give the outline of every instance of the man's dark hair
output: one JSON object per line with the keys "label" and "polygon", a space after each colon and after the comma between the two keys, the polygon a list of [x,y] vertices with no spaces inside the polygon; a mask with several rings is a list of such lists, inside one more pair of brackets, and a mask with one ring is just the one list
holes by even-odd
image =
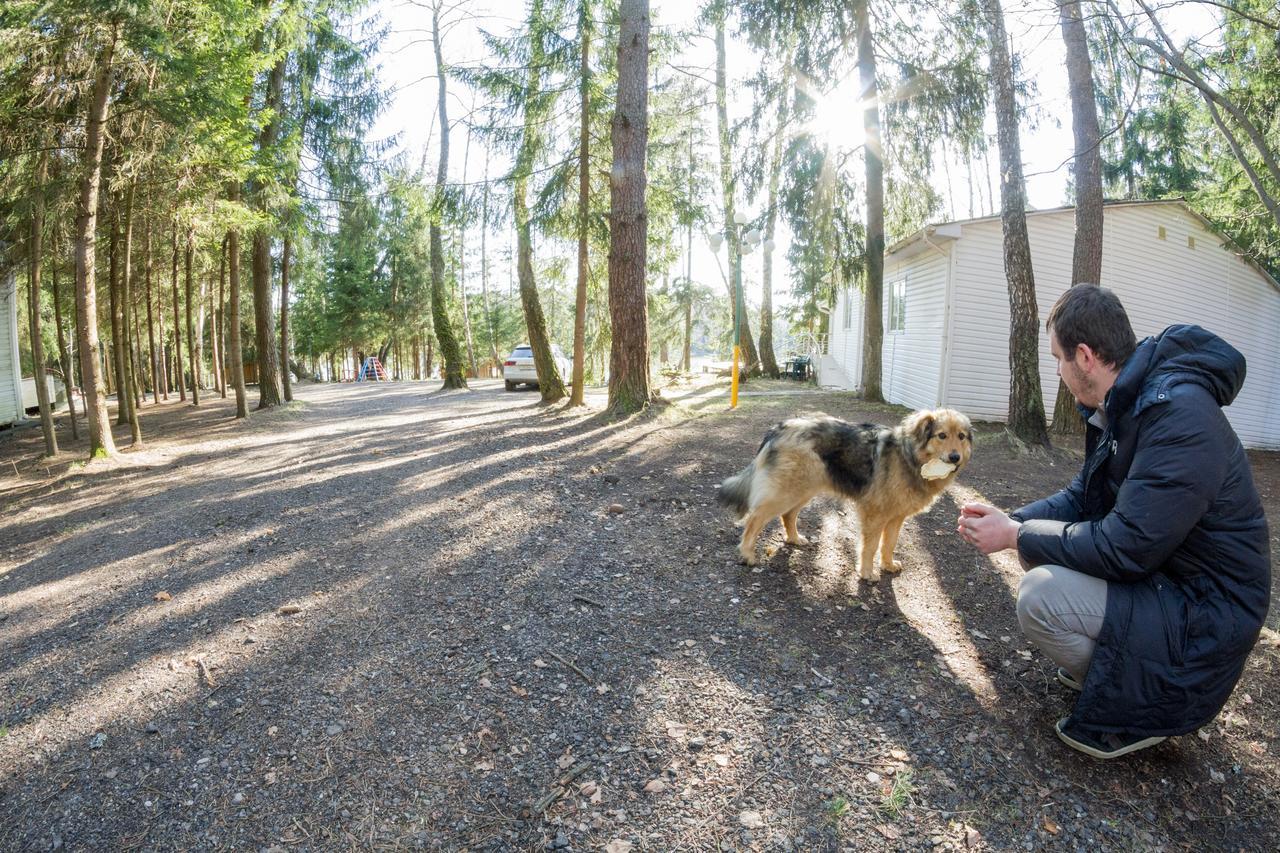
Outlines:
{"label": "man's dark hair", "polygon": [[1070,361],[1074,361],[1077,346],[1082,343],[1090,347],[1102,361],[1119,369],[1136,349],[1136,338],[1126,312],[1114,292],[1094,284],[1081,283],[1068,288],[1058,299],[1049,313],[1045,328],[1056,336],[1059,346]]}

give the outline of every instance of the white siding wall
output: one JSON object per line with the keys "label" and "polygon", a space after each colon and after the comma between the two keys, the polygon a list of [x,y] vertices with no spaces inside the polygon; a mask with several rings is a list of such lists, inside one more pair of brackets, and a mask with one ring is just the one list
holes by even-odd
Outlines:
{"label": "white siding wall", "polygon": [[[882,388],[886,401],[914,408],[932,408],[938,404],[940,368],[946,331],[946,289],[950,258],[945,249],[940,251],[926,246],[923,251],[901,261],[891,256],[886,259],[884,279],[884,336],[882,354]],[[890,332],[889,312],[895,283],[905,278],[906,314],[904,328],[899,332]]]}
{"label": "white siding wall", "polygon": [[[1257,272],[1221,245],[1221,240],[1177,205],[1109,206],[1105,212],[1102,284],[1116,292],[1125,306],[1139,340],[1174,323],[1196,323],[1222,336],[1245,354],[1250,368],[1244,391],[1226,413],[1246,445],[1280,447],[1277,394],[1280,383],[1280,359],[1273,346],[1280,337],[1280,293]],[[1008,415],[1008,303],[999,220],[965,223],[962,240],[958,240],[954,289],[954,327],[945,400],[976,418],[1002,420]],[[1054,301],[1068,284],[1074,235],[1074,212],[1066,211],[1028,216],[1040,322],[1040,371],[1047,416],[1051,416],[1058,380],[1043,323]],[[1158,238],[1159,226],[1165,227],[1165,239]]]}
{"label": "white siding wall", "polygon": [[[836,304],[831,315],[831,332],[829,338],[828,354],[838,362],[844,374],[847,389],[857,390],[861,383],[861,346],[863,331],[863,297],[858,289],[845,289],[838,292]],[[850,321],[849,328],[844,328],[846,305],[850,310]],[[835,384],[830,377],[822,377],[823,384]]]}
{"label": "white siding wall", "polygon": [[21,388],[18,375],[19,367],[17,345],[15,280],[12,275],[0,280],[0,424],[9,424],[20,418],[21,412],[18,405],[18,395]]}

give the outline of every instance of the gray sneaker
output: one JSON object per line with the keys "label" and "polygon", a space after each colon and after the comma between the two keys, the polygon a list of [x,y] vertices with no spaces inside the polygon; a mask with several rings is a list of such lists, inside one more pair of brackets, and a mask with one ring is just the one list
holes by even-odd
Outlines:
{"label": "gray sneaker", "polygon": [[1063,668],[1059,667],[1056,672],[1057,681],[1064,686],[1077,692],[1082,692],[1082,684],[1078,681],[1067,671]]}

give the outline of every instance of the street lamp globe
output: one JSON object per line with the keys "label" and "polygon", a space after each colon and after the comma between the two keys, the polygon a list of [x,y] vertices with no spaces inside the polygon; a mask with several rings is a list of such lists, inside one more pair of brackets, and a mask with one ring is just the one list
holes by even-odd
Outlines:
{"label": "street lamp globe", "polygon": [[745,225],[749,220],[745,212],[740,210],[734,213],[734,223],[739,226]]}
{"label": "street lamp globe", "polygon": [[709,234],[708,241],[713,253],[718,253],[724,241],[724,236],[718,232]]}

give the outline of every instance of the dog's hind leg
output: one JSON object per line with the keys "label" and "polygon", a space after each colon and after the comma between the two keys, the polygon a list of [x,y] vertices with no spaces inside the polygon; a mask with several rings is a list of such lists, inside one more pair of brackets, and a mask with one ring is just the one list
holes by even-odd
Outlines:
{"label": "dog's hind leg", "polygon": [[774,513],[763,511],[762,507],[757,507],[747,515],[739,547],[739,553],[743,562],[750,566],[756,565],[758,561],[756,555],[756,541],[765,525],[772,517]]}
{"label": "dog's hind leg", "polygon": [[898,518],[890,521],[884,529],[881,547],[881,564],[884,572],[895,573],[902,571],[902,563],[894,558],[894,553],[902,526],[906,518]]}
{"label": "dog's hind leg", "polygon": [[807,504],[808,499],[794,507],[782,514],[781,520],[786,532],[786,540],[788,544],[801,546],[809,544],[809,540],[798,532],[797,525],[797,517],[799,512]]}

